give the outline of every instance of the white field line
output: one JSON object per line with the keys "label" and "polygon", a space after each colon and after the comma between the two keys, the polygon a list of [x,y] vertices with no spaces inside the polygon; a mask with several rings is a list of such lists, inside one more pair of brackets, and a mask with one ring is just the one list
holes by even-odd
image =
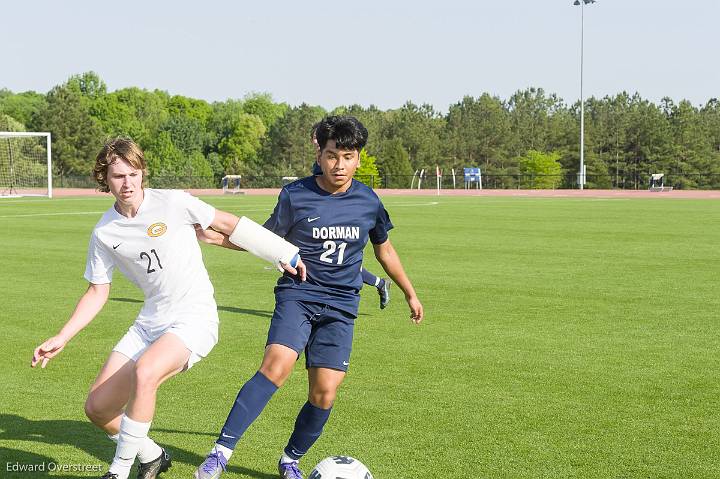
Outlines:
{"label": "white field line", "polygon": [[402,207],[423,206],[432,206],[437,205],[441,202],[433,201],[435,202],[417,203],[390,203],[384,202],[383,204],[390,207]]}
{"label": "white field line", "polygon": [[1,201],[6,198],[0,198],[0,206],[11,206],[19,204],[58,204],[59,202],[82,201],[105,201],[110,202],[111,198],[107,197],[62,197],[54,199],[43,198],[39,198],[35,200],[16,200],[11,198],[6,201]]}
{"label": "white field line", "polygon": [[29,214],[9,215],[4,215],[0,216],[0,218],[12,218],[33,217],[54,216],[77,215],[87,215],[94,214],[92,215],[101,214],[105,211],[92,211],[90,212],[68,212],[46,213]]}
{"label": "white field line", "polygon": [[[0,215],[0,218],[19,218],[36,217],[59,216],[90,215],[102,214],[106,211],[90,211],[86,212],[65,212],[43,213],[8,215]],[[439,202],[429,202],[427,203],[408,203],[392,204],[389,206],[396,207],[427,206],[433,206],[439,204]],[[243,213],[248,212],[253,212],[270,211],[270,208],[247,209],[237,208],[232,208]]]}

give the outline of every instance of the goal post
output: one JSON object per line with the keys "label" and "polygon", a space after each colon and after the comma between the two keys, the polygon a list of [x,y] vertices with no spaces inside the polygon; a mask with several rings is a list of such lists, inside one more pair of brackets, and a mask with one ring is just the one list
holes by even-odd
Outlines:
{"label": "goal post", "polygon": [[51,134],[47,132],[0,132],[0,198],[7,197],[32,196],[46,196],[52,199],[52,165]]}

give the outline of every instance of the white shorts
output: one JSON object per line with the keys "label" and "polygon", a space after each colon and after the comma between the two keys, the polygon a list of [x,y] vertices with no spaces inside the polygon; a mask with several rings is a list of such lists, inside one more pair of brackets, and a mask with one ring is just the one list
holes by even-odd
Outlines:
{"label": "white shorts", "polygon": [[178,336],[191,353],[185,368],[187,370],[200,360],[208,355],[218,341],[218,323],[209,321],[191,321],[193,322],[175,323],[163,330],[155,332],[151,335],[135,322],[112,350],[122,354],[136,362],[148,347],[165,333],[172,333]]}

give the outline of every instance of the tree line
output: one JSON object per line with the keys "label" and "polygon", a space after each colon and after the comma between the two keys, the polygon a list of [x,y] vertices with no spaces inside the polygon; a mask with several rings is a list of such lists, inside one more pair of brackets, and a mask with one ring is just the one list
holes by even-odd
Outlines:
{"label": "tree line", "polygon": [[[374,106],[345,105],[331,111],[305,104],[294,106],[274,101],[268,93],[251,93],[244,98],[211,103],[189,97],[131,87],[110,92],[100,77],[92,72],[75,75],[46,93],[0,91],[0,131],[50,131],[53,139],[53,174],[58,177],[88,177],[102,141],[111,136],[130,136],[145,150],[150,177],[173,187],[192,180],[199,186],[216,186],[225,174],[238,174],[254,181],[253,186],[277,186],[278,177],[308,175],[315,157],[309,131],[326,114],[352,114],[362,121],[371,133],[360,174],[374,176],[375,186],[408,187],[416,170],[427,169],[434,175],[437,165],[447,178],[453,168],[460,175],[463,167],[480,167],[490,187],[574,187],[579,166],[580,102],[570,104],[538,87],[518,91],[507,100],[485,93],[477,97],[466,96],[442,113],[429,104],[417,105],[409,101],[399,109],[382,110]],[[625,93],[585,100],[585,159],[589,188],[644,188],[650,173],[665,173],[671,185],[680,188],[720,188],[720,102],[714,98],[699,106],[666,98],[656,104],[636,94]]]}

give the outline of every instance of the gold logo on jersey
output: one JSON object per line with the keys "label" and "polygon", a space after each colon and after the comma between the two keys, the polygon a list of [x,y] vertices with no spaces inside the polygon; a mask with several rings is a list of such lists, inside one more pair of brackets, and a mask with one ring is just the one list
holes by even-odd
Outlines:
{"label": "gold logo on jersey", "polygon": [[160,222],[152,224],[148,227],[147,232],[148,236],[153,237],[157,237],[162,235],[167,231],[167,227],[164,223]]}

